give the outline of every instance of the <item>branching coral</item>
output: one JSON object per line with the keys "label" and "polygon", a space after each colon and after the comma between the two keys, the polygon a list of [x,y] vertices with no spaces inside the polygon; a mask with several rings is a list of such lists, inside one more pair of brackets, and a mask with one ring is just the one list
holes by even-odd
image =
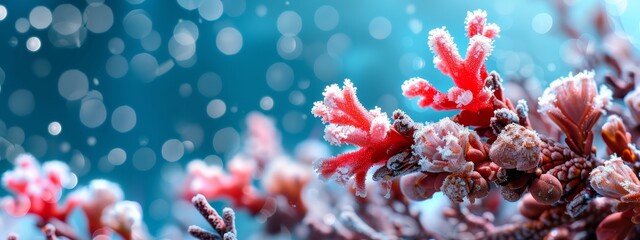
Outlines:
{"label": "branching coral", "polygon": [[350,80],[345,80],[342,90],[335,84],[327,87],[324,92],[324,102],[315,102],[312,112],[316,117],[320,117],[324,123],[330,124],[325,127],[325,139],[333,145],[351,144],[361,146],[359,150],[342,154],[336,157],[317,161],[314,167],[323,178],[331,178],[346,185],[352,177],[357,196],[366,196],[365,185],[365,179],[368,170],[375,165],[382,165],[389,159],[407,149],[413,141],[392,127],[386,115],[378,108],[367,111],[356,97],[356,90]]}
{"label": "branching coral", "polygon": [[72,174],[66,164],[58,161],[53,161],[47,162],[41,166],[35,158],[30,155],[24,154],[17,157],[15,161],[16,165],[15,169],[5,172],[2,176],[2,180],[4,187],[16,194],[16,198],[7,198],[3,199],[2,204],[5,210],[10,213],[17,216],[21,216],[25,214],[32,214],[38,216],[44,222],[54,219],[65,221],[70,212],[79,203],[73,199],[63,204],[59,203],[62,192],[63,186],[69,182]]}
{"label": "branching coral", "polygon": [[184,194],[185,198],[190,198],[198,194],[202,194],[208,198],[228,198],[237,207],[245,207],[253,213],[259,212],[264,205],[266,200],[252,184],[253,175],[256,168],[255,162],[243,155],[236,155],[228,164],[227,168],[230,173],[226,173],[222,167],[217,165],[209,166],[201,160],[191,161],[187,167],[188,177]]}
{"label": "branching coral", "polygon": [[[37,216],[37,226],[46,230],[47,238],[56,239],[56,235],[69,239],[82,239],[77,230],[72,227],[68,218],[73,210],[79,207],[85,213],[88,232],[91,236],[110,235],[112,231],[117,233],[124,239],[141,239],[145,237],[147,232],[143,229],[139,204],[128,201],[123,201],[123,192],[117,184],[102,179],[94,180],[87,186],[74,191],[67,195],[65,204],[61,204],[62,188],[73,188],[75,176],[64,162],[56,161],[48,161],[41,165],[32,155],[22,154],[15,159],[15,169],[5,172],[2,177],[4,186],[16,194],[16,198],[6,197],[2,200],[3,208],[9,213],[17,217],[27,214]],[[139,229],[132,230],[133,222]],[[131,206],[137,206],[137,208],[121,207],[126,205]]]}
{"label": "branching coral", "polygon": [[[496,25],[486,23],[486,13],[479,10],[468,13],[466,21],[469,44],[465,60],[460,56],[451,36],[443,27],[430,31],[428,43],[435,56],[434,63],[439,70],[453,79],[455,86],[446,93],[438,91],[426,80],[419,78],[408,79],[402,86],[403,94],[409,98],[420,97],[417,105],[438,110],[462,110],[451,118],[445,118],[435,123],[414,123],[408,115],[398,109],[394,114],[394,124],[390,125],[385,115],[376,109],[367,112],[355,96],[355,88],[348,79],[343,89],[333,85],[326,88],[324,102],[317,102],[311,111],[327,125],[325,139],[335,145],[349,144],[360,146],[358,150],[332,158],[320,160],[316,170],[323,179],[332,178],[344,184],[354,176],[358,195],[363,191],[366,174],[371,168],[376,168],[371,179],[384,182],[399,177],[401,193],[410,199],[418,201],[432,198],[436,192],[442,192],[454,202],[463,202],[466,198],[472,203],[489,195],[492,183],[498,186],[502,200],[519,201],[524,194],[526,205],[540,209],[536,211],[526,208],[520,211],[528,220],[503,226],[493,226],[490,221],[483,224],[485,233],[475,235],[482,238],[518,238],[570,236],[575,233],[596,234],[581,227],[567,225],[574,219],[592,227],[610,214],[610,201],[594,199],[601,196],[620,200],[619,212],[608,216],[597,232],[598,236],[623,237],[628,235],[608,230],[622,219],[636,218],[630,209],[636,209],[633,185],[627,179],[636,179],[638,151],[622,119],[611,115],[601,131],[608,153],[623,157],[617,160],[603,161],[596,155],[593,129],[602,115],[611,109],[613,92],[605,86],[598,88],[594,72],[587,71],[554,80],[538,100],[538,111],[547,117],[565,134],[564,145],[552,137],[541,134],[530,127],[527,102],[521,99],[515,106],[504,96],[500,77],[496,72],[487,73],[484,62],[493,49],[493,39],[500,31]],[[635,105],[635,92],[629,91],[625,101],[630,105]],[[619,171],[628,172],[623,176],[610,174]],[[375,236],[378,231],[362,228]],[[454,214],[450,216],[464,217],[470,214]],[[633,227],[626,227],[625,231],[630,232]]]}
{"label": "branching coral", "polygon": [[539,99],[540,111],[544,113],[565,133],[567,137],[565,141],[570,148],[575,152],[579,154],[589,155],[591,152],[591,148],[593,140],[593,134],[591,130],[596,123],[605,108],[609,106],[612,93],[606,86],[602,86],[598,94],[593,72],[582,72],[575,75],[571,75],[555,80]]}
{"label": "branching coral", "polygon": [[419,78],[413,78],[405,82],[402,86],[404,95],[411,98],[416,97],[421,97],[419,103],[420,107],[431,107],[437,110],[446,110],[457,109],[473,111],[491,107],[489,100],[492,94],[489,89],[484,88],[484,80],[488,76],[484,62],[493,50],[493,38],[499,34],[500,29],[496,24],[486,24],[486,12],[479,10],[468,13],[465,21],[469,43],[465,60],[460,56],[456,45],[453,41],[453,38],[444,27],[430,30],[428,42],[430,48],[435,55],[434,60],[435,66],[443,73],[450,76],[456,85],[446,93],[441,92],[436,89],[426,80]]}
{"label": "branching coral", "polygon": [[235,212],[230,208],[225,208],[221,217],[216,210],[211,207],[203,195],[195,195],[192,200],[194,206],[207,221],[215,231],[215,233],[207,231],[197,226],[189,226],[188,232],[194,237],[203,240],[233,240],[237,239],[237,235],[235,225]]}

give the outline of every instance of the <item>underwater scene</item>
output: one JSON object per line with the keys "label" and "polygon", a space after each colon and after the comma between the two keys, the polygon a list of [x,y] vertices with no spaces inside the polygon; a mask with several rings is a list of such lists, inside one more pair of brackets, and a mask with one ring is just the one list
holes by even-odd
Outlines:
{"label": "underwater scene", "polygon": [[625,0],[408,1],[371,0],[271,1],[225,0],[80,0],[26,1],[2,0],[0,10],[0,239],[140,240],[153,239],[255,239],[640,239],[640,29],[640,2]]}

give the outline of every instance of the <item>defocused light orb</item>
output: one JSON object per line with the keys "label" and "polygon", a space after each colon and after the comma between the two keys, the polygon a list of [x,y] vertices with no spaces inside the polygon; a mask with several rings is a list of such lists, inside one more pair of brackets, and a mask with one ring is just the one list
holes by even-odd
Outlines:
{"label": "defocused light orb", "polygon": [[[179,36],[174,35],[170,40],[168,46],[169,52],[172,57],[178,61],[187,61],[193,57],[196,52],[196,48],[195,39],[191,36],[187,34],[182,34]],[[183,42],[192,42],[189,44],[183,44],[178,41],[178,39],[182,39]],[[191,40],[184,40],[184,39],[191,38]]]}
{"label": "defocused light orb", "polygon": [[416,18],[409,20],[409,27],[411,31],[415,34],[419,34],[422,31],[423,27],[423,26],[422,22],[418,19],[414,19]]}
{"label": "defocused light orb", "polygon": [[38,6],[34,8],[30,11],[29,17],[29,21],[34,28],[39,29],[44,29],[50,26],[53,17],[51,12],[47,7],[43,6]]}
{"label": "defocused light orb", "polygon": [[369,27],[369,32],[372,37],[379,40],[385,39],[391,34],[392,28],[391,22],[386,18],[384,17],[376,17],[370,22]]}
{"label": "defocused light orb", "polygon": [[223,11],[223,5],[221,1],[219,0],[202,0],[202,2],[198,8],[198,12],[203,19],[209,21],[217,20],[222,15]]}
{"label": "defocused light orb", "polygon": [[228,27],[219,31],[216,37],[216,46],[223,54],[228,55],[233,55],[239,52],[243,45],[243,38],[240,32],[236,29],[232,27]]}
{"label": "defocused light orb", "polygon": [[160,34],[156,31],[152,31],[152,32],[142,39],[141,40],[141,44],[143,48],[147,51],[151,51],[149,52],[155,51],[160,47],[162,42],[162,38]]}
{"label": "defocused light orb", "polygon": [[338,25],[339,21],[339,15],[337,11],[334,7],[328,5],[324,5],[317,9],[315,13],[314,18],[315,23],[318,28],[324,31],[329,31],[333,29]]}
{"label": "defocused light orb", "polygon": [[37,37],[30,37],[26,42],[26,47],[29,51],[34,52],[38,51],[39,50],[41,46],[41,42],[39,38]]}
{"label": "defocused light orb", "polygon": [[124,51],[125,47],[125,43],[124,42],[121,38],[115,37],[110,40],[108,44],[108,48],[111,53],[115,55],[119,55],[120,54]]}
{"label": "defocused light orb", "polygon": [[207,72],[200,76],[197,83],[198,90],[203,96],[208,97],[214,97],[220,93],[222,89],[222,81],[219,75],[215,73],[211,72]]}
{"label": "defocused light orb", "polygon": [[30,26],[30,25],[29,21],[25,18],[20,18],[16,20],[15,27],[17,32],[21,33],[25,33],[29,30]]}
{"label": "defocused light orb", "polygon": [[117,131],[123,133],[127,132],[131,130],[135,127],[137,122],[137,118],[135,110],[129,106],[125,105],[117,108],[113,111],[111,118],[111,123],[113,128]]}
{"label": "defocused light orb", "polygon": [[104,104],[101,100],[92,98],[93,99],[87,99],[83,100],[80,109],[79,117],[83,125],[90,128],[95,128],[101,126],[105,122],[107,115],[106,108]]}
{"label": "defocused light orb", "polygon": [[7,16],[8,13],[6,7],[4,5],[0,5],[0,21],[4,20]]}
{"label": "defocused light orb", "polygon": [[185,150],[184,146],[182,142],[176,139],[170,139],[165,142],[162,146],[162,151],[161,149],[162,157],[166,160],[172,162],[179,160],[184,154],[184,150]]}
{"label": "defocused light orb", "polygon": [[533,17],[531,24],[534,31],[539,34],[544,34],[548,32],[551,28],[553,24],[553,20],[551,16],[547,13],[540,13]]}
{"label": "defocused light orb", "polygon": [[8,101],[8,105],[11,112],[18,116],[26,116],[33,112],[35,106],[35,102],[34,95],[28,90],[22,89],[18,89],[13,92],[9,97]]}
{"label": "defocused light orb", "polygon": [[257,16],[262,17],[266,16],[266,15],[268,11],[267,7],[263,4],[260,4],[257,6],[255,11]]}
{"label": "defocused light orb", "polygon": [[219,153],[230,154],[236,152],[240,145],[240,135],[235,129],[231,127],[227,127],[219,130],[216,132],[213,138],[213,146],[215,151]]}
{"label": "defocused light orb", "polygon": [[132,159],[133,165],[137,170],[141,171],[145,171],[149,170],[154,167],[154,166],[156,162],[156,154],[151,148],[145,147],[138,149],[134,154]]}
{"label": "defocused light orb", "polygon": [[156,71],[158,68],[158,63],[156,59],[153,55],[146,53],[141,53],[136,55],[131,59],[130,63],[130,67],[133,74],[139,79],[144,82],[150,82],[154,80],[156,76]]}
{"label": "defocused light orb", "polygon": [[13,143],[13,144],[22,145],[23,145],[25,138],[25,134],[24,130],[20,127],[16,126],[12,126],[14,127],[9,128],[6,133],[6,139]]}
{"label": "defocused light orb", "polygon": [[261,99],[259,104],[260,106],[260,108],[266,111],[268,111],[272,109],[274,105],[274,103],[273,98],[269,97],[270,96],[266,96],[262,98]]}
{"label": "defocused light orb", "polygon": [[86,75],[82,72],[76,69],[72,69],[66,71],[62,73],[58,81],[58,90],[61,96],[66,99],[70,101],[79,100],[87,94],[89,87],[88,79]]}
{"label": "defocused light orb", "polygon": [[277,23],[277,28],[280,33],[286,36],[295,36],[301,31],[302,27],[302,21],[300,16],[296,12],[292,11],[285,11],[278,16]]}
{"label": "defocused light orb", "polygon": [[116,166],[121,165],[126,161],[127,155],[125,151],[123,149],[119,148],[113,148],[108,154],[107,158],[109,163]]}
{"label": "defocused light orb", "polygon": [[186,83],[182,83],[179,88],[179,92],[180,96],[185,97],[185,98],[190,96],[191,95],[193,90],[190,84]]}
{"label": "defocused light orb", "polygon": [[305,96],[301,91],[295,90],[289,94],[289,102],[293,105],[300,106],[304,104],[305,102]]}
{"label": "defocused light orb", "polygon": [[129,69],[129,64],[126,58],[120,55],[114,55],[110,57],[109,57],[105,66],[107,74],[113,78],[120,78],[126,75]]}
{"label": "defocused light orb", "polygon": [[178,4],[185,9],[190,11],[196,9],[202,4],[203,0],[177,0]]}
{"label": "defocused light orb", "polygon": [[199,30],[197,25],[191,21],[187,20],[183,20],[178,22],[175,26],[173,31],[174,37],[178,43],[184,45],[188,45],[195,44],[199,36]]}
{"label": "defocused light orb", "polygon": [[141,39],[147,36],[152,30],[153,23],[145,11],[138,9],[139,10],[134,10],[128,13],[123,20],[123,24],[125,32],[131,37],[135,39]]}
{"label": "defocused light orb", "polygon": [[74,33],[78,31],[81,27],[83,22],[81,13],[79,9],[73,5],[69,4],[62,4],[55,8],[53,12],[52,21],[52,26],[55,31],[60,34],[65,35],[69,35]]}
{"label": "defocused light orb", "polygon": [[207,112],[208,116],[214,119],[220,118],[221,117],[225,114],[226,110],[226,106],[225,102],[219,99],[215,99],[211,101],[210,101],[208,105],[207,106]]}
{"label": "defocused light orb", "polygon": [[327,42],[327,52],[333,57],[337,57],[335,58],[341,57],[351,46],[351,42],[352,44],[351,38],[347,35],[343,33],[336,33],[331,36]]}
{"label": "defocused light orb", "polygon": [[99,3],[96,3],[88,5],[84,11],[84,20],[87,29],[94,33],[103,33],[109,30],[112,26],[114,22],[114,18],[113,13],[110,7],[106,5]]}
{"label": "defocused light orb", "polygon": [[49,124],[47,129],[48,129],[49,134],[53,135],[51,136],[56,136],[60,134],[62,130],[62,127],[60,123],[55,121]]}
{"label": "defocused light orb", "polygon": [[296,36],[291,37],[283,36],[278,40],[277,47],[277,51],[279,55],[283,58],[287,60],[290,60],[298,58],[302,52],[303,48],[303,44],[301,39]]}
{"label": "defocused light orb", "polygon": [[229,16],[234,17],[236,17],[241,16],[244,12],[246,8],[246,1],[244,0],[222,0],[222,3],[224,7],[224,13]]}
{"label": "defocused light orb", "polygon": [[341,64],[340,60],[328,54],[321,54],[314,62],[314,73],[319,80],[326,81],[332,81],[338,78],[340,72]]}
{"label": "defocused light orb", "polygon": [[97,141],[96,137],[92,136],[91,136],[87,138],[87,145],[91,146],[95,146],[97,142]]}
{"label": "defocused light orb", "polygon": [[272,64],[267,70],[266,75],[266,80],[269,87],[276,91],[284,91],[290,88],[293,83],[294,79],[294,73],[290,66],[282,62]]}

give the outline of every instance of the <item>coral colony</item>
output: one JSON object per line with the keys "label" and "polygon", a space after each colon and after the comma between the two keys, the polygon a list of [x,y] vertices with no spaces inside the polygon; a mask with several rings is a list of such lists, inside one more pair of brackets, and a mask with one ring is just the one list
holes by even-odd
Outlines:
{"label": "coral colony", "polygon": [[[236,229],[235,210],[245,212],[264,224],[264,232],[257,235],[258,239],[287,235],[297,239],[548,239],[636,239],[640,232],[640,186],[637,142],[640,117],[640,90],[635,88],[637,61],[627,54],[615,55],[615,47],[602,54],[584,53],[588,66],[607,64],[618,71],[605,77],[609,87],[597,84],[594,70],[579,71],[553,81],[538,99],[526,94],[515,102],[507,98],[502,78],[497,72],[487,70],[485,63],[500,32],[499,26],[487,22],[487,12],[477,10],[468,13],[465,21],[468,46],[463,58],[448,31],[443,27],[429,31],[428,44],[434,55],[435,67],[452,79],[455,86],[445,91],[438,90],[427,80],[415,77],[406,81],[400,86],[404,96],[417,99],[419,107],[437,110],[457,110],[456,115],[434,122],[416,123],[404,111],[396,110],[390,117],[379,108],[367,109],[358,100],[354,84],[348,79],[340,86],[336,84],[325,87],[324,100],[315,103],[311,112],[325,124],[324,139],[333,146],[352,145],[358,148],[330,158],[329,147],[320,141],[308,140],[299,144],[293,153],[283,150],[280,134],[271,118],[256,112],[248,114],[245,147],[223,166],[199,160],[190,161],[179,195],[181,199],[189,200],[208,226],[184,226],[183,231],[198,239],[240,239],[249,237]],[[142,219],[142,208],[138,203],[127,200],[119,186],[106,180],[94,180],[84,187],[71,191],[78,179],[65,163],[57,161],[40,162],[27,153],[15,159],[15,169],[3,172],[2,185],[13,194],[2,199],[2,210],[14,217],[32,216],[45,239],[155,239],[148,232]],[[435,215],[425,212],[423,204],[441,206],[442,194],[448,198],[446,205]],[[219,213],[208,202],[224,199],[231,205]],[[79,210],[87,221],[81,229],[69,216]],[[612,34],[600,17],[598,26],[600,34],[608,36]],[[517,202],[517,214],[512,214],[506,202]],[[575,29],[567,28],[570,37],[578,36]],[[20,239],[19,235],[9,235],[6,239]],[[624,39],[607,38],[625,44]]]}

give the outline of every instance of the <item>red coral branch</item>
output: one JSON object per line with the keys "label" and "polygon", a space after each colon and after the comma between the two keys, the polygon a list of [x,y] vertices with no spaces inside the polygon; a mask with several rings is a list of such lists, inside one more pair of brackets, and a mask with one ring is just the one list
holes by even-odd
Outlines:
{"label": "red coral branch", "polygon": [[267,199],[252,185],[252,177],[256,168],[255,163],[241,155],[237,155],[228,163],[228,169],[229,173],[227,173],[218,165],[208,166],[203,161],[195,160],[189,163],[188,167],[188,177],[186,181],[187,186],[183,196],[186,198],[191,198],[198,194],[202,194],[208,199],[212,199],[225,198],[231,200],[234,206],[247,208],[252,214],[256,214],[262,209],[265,204]]}
{"label": "red coral branch", "polygon": [[422,107],[431,107],[436,110],[451,110],[458,109],[476,112],[484,108],[493,108],[490,99],[492,95],[491,90],[485,88],[485,80],[488,75],[484,62],[491,53],[493,48],[493,38],[497,36],[500,30],[496,24],[486,24],[486,11],[476,10],[467,14],[466,27],[469,43],[465,60],[460,55],[452,37],[444,27],[435,29],[429,32],[428,44],[435,55],[434,62],[437,68],[443,73],[451,77],[456,87],[449,89],[447,93],[440,92],[426,80],[419,78],[412,78],[403,84],[402,89],[405,96],[410,98],[421,97],[418,104]]}
{"label": "red coral branch", "polygon": [[350,144],[360,146],[359,150],[342,154],[332,158],[322,159],[316,162],[314,168],[325,179],[332,178],[341,183],[347,183],[353,177],[357,196],[366,196],[365,183],[366,173],[372,166],[384,164],[388,159],[410,147],[413,140],[404,136],[392,128],[387,115],[378,108],[367,111],[358,100],[356,96],[356,89],[348,78],[341,89],[335,84],[327,87],[323,93],[325,97],[323,102],[315,102],[312,111],[314,115],[321,118],[324,124],[328,124],[325,129],[325,139],[334,145]]}
{"label": "red coral branch", "polygon": [[64,183],[67,182],[72,174],[66,164],[58,161],[50,161],[41,166],[33,156],[26,154],[22,154],[16,158],[16,165],[14,170],[10,170],[4,173],[2,177],[3,184],[8,190],[12,191],[16,194],[16,198],[4,198],[2,204],[5,210],[9,213],[16,216],[21,216],[25,214],[32,214],[40,217],[42,221],[47,222],[53,219],[64,221],[73,209],[78,203],[75,199],[71,199],[64,204],[59,203]]}

